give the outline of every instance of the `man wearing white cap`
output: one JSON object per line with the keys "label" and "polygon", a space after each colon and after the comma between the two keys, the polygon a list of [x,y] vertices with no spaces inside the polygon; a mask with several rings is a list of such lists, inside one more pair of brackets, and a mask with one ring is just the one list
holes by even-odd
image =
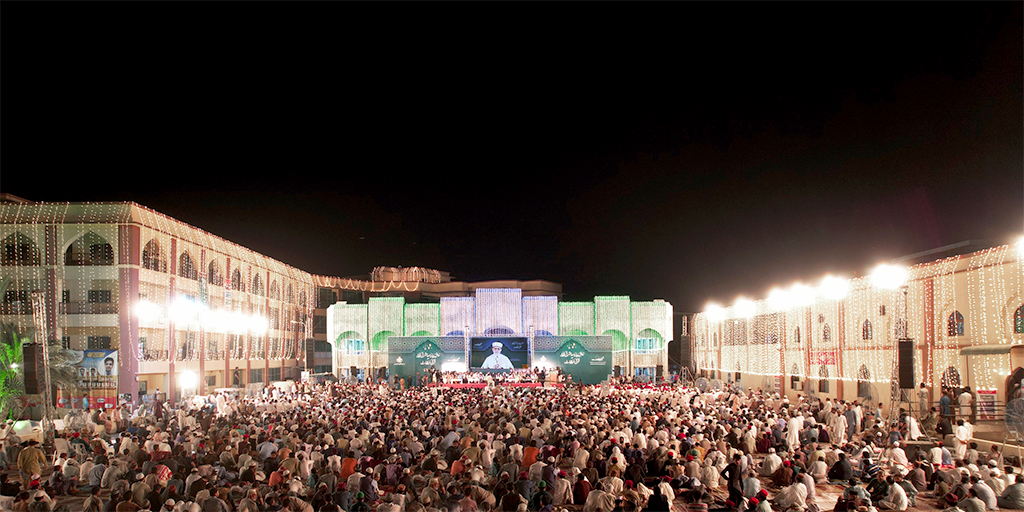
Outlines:
{"label": "man wearing white cap", "polygon": [[509,358],[501,353],[503,346],[502,342],[496,341],[491,345],[492,354],[487,357],[482,364],[482,368],[487,369],[512,369],[513,366]]}

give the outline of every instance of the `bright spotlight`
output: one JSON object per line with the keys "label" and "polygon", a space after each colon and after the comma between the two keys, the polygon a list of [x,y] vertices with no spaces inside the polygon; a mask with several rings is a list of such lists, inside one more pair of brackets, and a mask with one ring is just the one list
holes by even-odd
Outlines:
{"label": "bright spotlight", "polygon": [[778,288],[773,288],[769,294],[767,300],[770,307],[776,310],[786,310],[792,307],[792,301],[791,294],[785,290]]}
{"label": "bright spotlight", "polygon": [[710,322],[718,322],[725,319],[725,310],[720,306],[713,303],[706,305],[705,312]]}
{"label": "bright spotlight", "polygon": [[136,315],[141,321],[150,322],[157,320],[160,316],[161,311],[159,306],[152,302],[147,300],[140,300],[136,306]]}
{"label": "bright spotlight", "polygon": [[754,316],[755,312],[755,304],[748,299],[740,298],[734,303],[734,310],[737,316],[743,318],[750,318]]}
{"label": "bright spotlight", "polygon": [[816,293],[812,287],[798,283],[792,286],[789,293],[793,305],[797,307],[805,307],[813,304]]}
{"label": "bright spotlight", "polygon": [[870,276],[870,281],[874,286],[885,289],[895,289],[903,286],[906,282],[908,277],[908,273],[907,269],[901,266],[889,264],[882,264],[874,269]]}
{"label": "bright spotlight", "polygon": [[194,389],[198,383],[198,378],[197,374],[191,371],[185,371],[179,374],[179,382],[182,388],[189,389]]}
{"label": "bright spotlight", "polygon": [[1017,242],[1016,244],[1018,251],[1020,257],[1024,258],[1024,236],[1022,236]]}
{"label": "bright spotlight", "polygon": [[265,318],[255,315],[253,315],[249,324],[249,330],[254,334],[261,335],[267,332],[269,326],[267,321]]}
{"label": "bright spotlight", "polygon": [[845,298],[848,294],[850,285],[848,280],[830,275],[826,275],[823,279],[819,287],[819,291],[822,296],[828,299],[835,300],[840,300]]}

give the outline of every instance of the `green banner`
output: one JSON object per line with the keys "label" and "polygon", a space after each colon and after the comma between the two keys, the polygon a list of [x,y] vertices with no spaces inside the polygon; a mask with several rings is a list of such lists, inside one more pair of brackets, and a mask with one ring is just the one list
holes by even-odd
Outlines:
{"label": "green banner", "polygon": [[465,340],[461,337],[391,337],[388,341],[389,352],[388,357],[389,379],[396,377],[415,377],[418,371],[422,377],[431,367],[441,371],[449,369],[464,369],[466,364],[464,350]]}
{"label": "green banner", "polygon": [[552,365],[560,367],[565,374],[572,375],[574,382],[582,382],[586,384],[597,384],[607,379],[612,374],[612,336],[552,336],[550,337],[536,337],[534,343],[533,366],[546,365]]}

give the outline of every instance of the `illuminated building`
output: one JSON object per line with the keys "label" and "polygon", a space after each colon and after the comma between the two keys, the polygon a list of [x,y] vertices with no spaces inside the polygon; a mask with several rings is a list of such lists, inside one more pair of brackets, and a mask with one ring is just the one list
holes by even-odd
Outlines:
{"label": "illuminated building", "polygon": [[1024,292],[1022,288],[1024,241],[907,267],[883,264],[866,276],[851,279],[827,278],[818,286],[795,285],[771,291],[767,299],[727,307],[712,305],[693,319],[694,360],[700,374],[725,381],[738,379],[743,386],[781,391],[794,398],[799,393],[850,400],[869,394],[887,404],[898,367],[897,341],[906,337],[913,341],[915,389],[923,382],[929,387],[932,401],[939,400],[941,385],[953,387],[968,386],[979,392],[979,402],[1006,402],[1024,375]]}

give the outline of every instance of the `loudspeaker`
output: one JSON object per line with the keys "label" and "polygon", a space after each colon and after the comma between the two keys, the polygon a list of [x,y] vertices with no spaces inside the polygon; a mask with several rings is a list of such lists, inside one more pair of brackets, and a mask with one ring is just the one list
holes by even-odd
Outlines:
{"label": "loudspeaker", "polygon": [[43,348],[42,344],[36,343],[31,343],[23,345],[24,381],[26,394],[39,394],[45,392],[43,358]]}
{"label": "loudspeaker", "polygon": [[914,343],[912,339],[907,338],[899,339],[898,346],[898,374],[899,384],[901,389],[913,389],[915,386],[914,379]]}
{"label": "loudspeaker", "polygon": [[316,343],[315,339],[311,338],[307,338],[304,342],[305,354],[305,367],[308,369],[315,369],[315,349]]}
{"label": "loudspeaker", "polygon": [[616,377],[620,377],[621,375],[621,367],[617,365],[613,367],[613,376]]}
{"label": "loudspeaker", "polygon": [[663,365],[657,365],[656,368],[656,379],[660,381],[662,379],[663,375]]}
{"label": "loudspeaker", "polygon": [[690,338],[687,336],[682,336],[680,340],[680,350],[679,359],[681,368],[686,369],[690,369],[692,364],[692,353],[690,345]]}

